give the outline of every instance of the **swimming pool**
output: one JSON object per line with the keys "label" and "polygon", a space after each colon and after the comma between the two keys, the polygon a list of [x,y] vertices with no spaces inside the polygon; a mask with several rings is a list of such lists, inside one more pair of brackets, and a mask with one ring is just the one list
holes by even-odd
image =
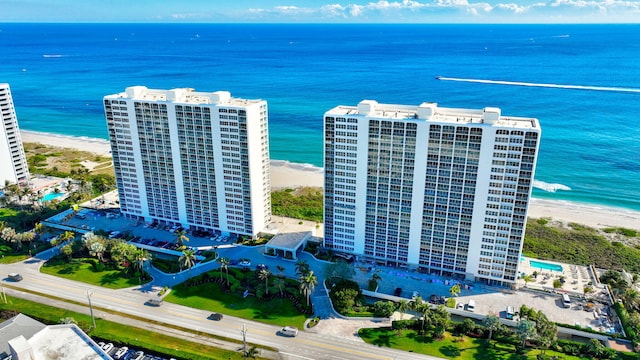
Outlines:
{"label": "swimming pool", "polygon": [[39,200],[42,202],[51,201],[56,199],[65,195],[64,193],[50,193],[45,195]]}
{"label": "swimming pool", "polygon": [[534,260],[530,260],[530,265],[532,268],[536,268],[541,269],[555,271],[560,272],[564,271],[561,265],[547,263],[539,261]]}

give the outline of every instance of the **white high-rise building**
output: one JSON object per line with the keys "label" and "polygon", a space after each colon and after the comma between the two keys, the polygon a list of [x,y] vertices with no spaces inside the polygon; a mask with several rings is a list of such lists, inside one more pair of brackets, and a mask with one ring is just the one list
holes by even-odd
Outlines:
{"label": "white high-rise building", "polygon": [[0,186],[4,186],[6,181],[23,186],[29,183],[30,176],[17,119],[9,84],[5,83],[0,83],[0,111],[2,122],[2,126],[0,126]]}
{"label": "white high-rise building", "polygon": [[229,92],[196,92],[189,88],[158,90],[136,86],[127,88],[125,92],[104,97],[104,104],[111,144],[121,210],[126,216],[146,221],[177,225],[224,234],[255,236],[271,222],[270,171],[267,101],[232,98]]}
{"label": "white high-rise building", "polygon": [[480,110],[442,108],[431,102],[415,106],[382,104],[366,99],[356,106],[338,106],[324,115],[325,158],[325,232],[324,245],[333,249],[391,265],[417,268],[427,272],[490,283],[508,284],[516,282],[541,132],[538,119],[502,116],[499,108],[487,108]]}

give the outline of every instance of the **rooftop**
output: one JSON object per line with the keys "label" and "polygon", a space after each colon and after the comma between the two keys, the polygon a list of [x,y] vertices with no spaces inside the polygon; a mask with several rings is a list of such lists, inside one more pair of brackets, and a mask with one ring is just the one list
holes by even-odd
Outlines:
{"label": "rooftop", "polygon": [[157,101],[188,104],[209,104],[233,106],[246,106],[262,102],[264,100],[252,100],[236,98],[232,98],[230,92],[226,91],[206,92],[197,92],[192,88],[177,88],[168,90],[156,89],[150,89],[144,86],[134,86],[126,88],[125,92],[104,97],[112,99],[118,98],[147,101]]}
{"label": "rooftop", "polygon": [[398,120],[407,120],[422,119],[428,121],[450,123],[477,124],[486,124],[503,127],[526,128],[539,128],[538,120],[534,118],[529,118],[506,116],[502,116],[500,108],[488,107],[481,109],[468,109],[439,107],[436,103],[423,103],[417,106],[412,105],[382,104],[372,100],[363,100],[356,106],[348,106],[340,105],[328,111],[327,115],[339,116],[340,115],[365,116],[376,118]]}

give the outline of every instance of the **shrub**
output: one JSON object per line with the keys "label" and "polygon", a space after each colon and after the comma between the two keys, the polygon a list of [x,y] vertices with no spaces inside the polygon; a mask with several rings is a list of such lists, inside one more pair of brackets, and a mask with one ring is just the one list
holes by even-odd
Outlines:
{"label": "shrub", "polygon": [[392,328],[395,330],[401,330],[410,329],[417,330],[420,328],[420,324],[418,320],[396,320],[392,322]]}

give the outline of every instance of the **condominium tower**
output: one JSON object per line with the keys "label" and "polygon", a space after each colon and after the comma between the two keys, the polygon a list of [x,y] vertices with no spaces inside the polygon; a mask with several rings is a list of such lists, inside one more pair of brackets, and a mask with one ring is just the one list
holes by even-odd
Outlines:
{"label": "condominium tower", "polygon": [[508,284],[516,282],[541,131],[538,119],[502,116],[499,108],[476,110],[438,107],[436,103],[424,103],[418,106],[381,104],[367,99],[356,106],[338,106],[324,115],[325,203],[325,246],[389,265],[418,268],[422,271],[494,284]]}
{"label": "condominium tower", "polygon": [[128,217],[161,224],[180,225],[194,229],[226,234],[255,236],[271,222],[270,171],[267,101],[232,98],[229,92],[197,92],[192,89],[155,90],[140,86],[128,87],[125,92],[104,97],[104,105],[110,138],[121,210]]}
{"label": "condominium tower", "polygon": [[0,186],[3,186],[7,182],[14,184],[27,185],[29,181],[30,177],[27,163],[17,119],[9,84],[5,83],[0,83],[0,111],[2,122],[0,129]]}

